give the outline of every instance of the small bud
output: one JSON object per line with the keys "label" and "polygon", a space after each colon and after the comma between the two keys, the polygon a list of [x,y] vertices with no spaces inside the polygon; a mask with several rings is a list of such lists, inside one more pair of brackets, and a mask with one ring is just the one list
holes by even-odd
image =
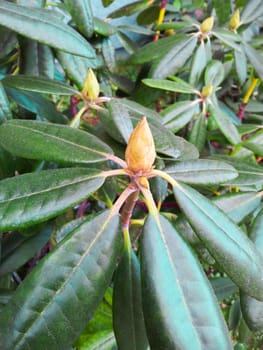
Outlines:
{"label": "small bud", "polygon": [[96,77],[91,68],[88,71],[88,73],[85,80],[84,85],[82,92],[84,96],[88,97],[89,99],[94,100],[97,98],[98,98],[100,91],[100,87]]}
{"label": "small bud", "polygon": [[142,171],[142,172],[147,171],[151,169],[155,159],[156,155],[153,137],[147,121],[146,117],[143,117],[137,125],[133,131],[128,142],[125,154],[125,158],[129,169],[135,173]]}
{"label": "small bud", "polygon": [[237,9],[232,16],[229,22],[229,24],[230,30],[235,31],[236,31],[241,24],[240,19],[240,14],[239,9]]}
{"label": "small bud", "polygon": [[204,34],[205,34],[211,31],[213,27],[214,23],[214,16],[212,16],[207,18],[202,22],[202,23],[200,27],[201,32]]}
{"label": "small bud", "polygon": [[201,94],[203,98],[207,98],[207,97],[211,96],[211,95],[213,91],[213,87],[210,83],[209,85],[203,87],[201,93]]}

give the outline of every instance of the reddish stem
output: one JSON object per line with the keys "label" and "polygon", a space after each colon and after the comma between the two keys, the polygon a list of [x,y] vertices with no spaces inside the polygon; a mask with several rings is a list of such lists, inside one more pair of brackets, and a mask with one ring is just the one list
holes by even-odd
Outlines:
{"label": "reddish stem", "polygon": [[239,109],[237,113],[237,115],[240,121],[242,122],[244,118],[244,115],[245,109],[247,105],[247,103],[242,102],[239,107]]}

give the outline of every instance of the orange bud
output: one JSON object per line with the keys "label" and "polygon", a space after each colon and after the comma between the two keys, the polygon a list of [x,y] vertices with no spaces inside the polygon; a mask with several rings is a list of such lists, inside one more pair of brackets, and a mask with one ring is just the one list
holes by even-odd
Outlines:
{"label": "orange bud", "polygon": [[156,155],[153,137],[147,121],[146,117],[143,117],[137,125],[133,131],[128,142],[125,154],[125,158],[128,166],[128,169],[136,173],[140,171],[144,172],[151,169],[155,159]]}
{"label": "orange bud", "polygon": [[200,27],[201,32],[204,34],[205,34],[211,31],[213,27],[214,23],[214,17],[212,16],[207,18],[202,22],[202,23]]}
{"label": "orange bud", "polygon": [[99,84],[95,75],[92,69],[90,68],[88,71],[88,73],[85,80],[83,89],[82,91],[83,95],[91,99],[92,100],[94,100],[99,96],[100,88]]}

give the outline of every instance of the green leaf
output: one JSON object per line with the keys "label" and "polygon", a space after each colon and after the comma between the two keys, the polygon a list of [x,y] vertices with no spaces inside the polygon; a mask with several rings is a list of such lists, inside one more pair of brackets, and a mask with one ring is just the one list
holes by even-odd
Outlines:
{"label": "green leaf", "polygon": [[174,188],[174,193],[177,201],[182,210],[195,230],[200,239],[214,258],[237,286],[250,295],[263,300],[263,278],[259,277],[262,275],[262,266],[263,260],[261,256],[254,245],[239,227],[209,200],[193,189],[179,182]]}
{"label": "green leaf", "polygon": [[211,104],[209,105],[209,109],[214,117],[219,128],[224,135],[227,139],[232,145],[235,145],[241,142],[241,140],[240,136],[236,127],[231,120],[219,107],[216,102],[216,104]]}
{"label": "green leaf", "polygon": [[81,33],[88,38],[92,36],[94,27],[93,16],[91,4],[91,0],[64,0],[64,2],[73,19]]}
{"label": "green leaf", "polygon": [[173,81],[168,80],[156,79],[143,79],[142,82],[146,85],[150,87],[151,87],[168,91],[185,93],[186,94],[192,94],[196,93],[196,90],[189,84],[179,78],[175,77],[174,76]]}
{"label": "green leaf", "polygon": [[113,323],[115,335],[119,349],[134,350],[147,350],[148,346],[148,342],[146,334],[142,309],[140,270],[140,265],[136,255],[131,249],[130,242],[125,248],[122,258],[115,273],[114,279],[113,300]]}
{"label": "green leaf", "polygon": [[206,115],[203,113],[194,118],[192,126],[189,135],[189,142],[191,142],[198,150],[200,154],[202,153],[206,140],[206,135],[207,131],[206,126]]}
{"label": "green leaf", "polygon": [[56,52],[56,56],[67,75],[78,87],[81,91],[82,90],[84,83],[85,78],[87,74],[89,68],[96,69],[102,65],[102,60],[98,58],[94,59],[90,59],[85,57],[77,56],[61,51],[57,50]]}
{"label": "green leaf", "polygon": [[243,48],[250,62],[255,69],[260,79],[263,79],[263,56],[260,52],[255,49],[250,45],[245,42],[242,43],[242,48]]}
{"label": "green leaf", "polygon": [[148,6],[148,0],[139,0],[127,5],[123,6],[117,10],[116,10],[112,12],[107,16],[110,18],[116,18],[124,16],[130,16],[140,10]]}
{"label": "green leaf", "polygon": [[54,59],[53,54],[51,48],[47,46],[23,37],[19,37],[20,51],[21,53],[20,58],[20,62],[19,73],[24,75],[33,76],[43,76],[52,79],[54,78],[55,70]]}
{"label": "green leaf", "polygon": [[71,95],[78,93],[75,89],[61,82],[53,80],[43,77],[30,76],[24,75],[17,75],[13,76],[9,75],[2,80],[3,85],[9,87],[23,90],[36,92],[48,94],[52,94]]}
{"label": "green leaf", "polygon": [[14,4],[4,0],[0,1],[0,24],[9,28],[24,36],[64,51],[78,55],[92,58],[95,57],[95,53],[91,45],[77,32],[67,25],[53,13],[45,9],[31,8]]}
{"label": "green leaf", "polygon": [[99,171],[86,168],[68,168],[66,169],[46,170],[38,173],[24,174],[16,177],[3,180],[0,183],[0,231],[3,231],[20,227],[20,228],[29,226],[55,216],[85,199],[91,193],[100,187],[104,183],[104,178],[99,175]]}
{"label": "green leaf", "polygon": [[238,193],[231,193],[223,195],[218,196],[213,198],[213,202],[221,209],[236,223],[240,223],[247,218],[247,216],[257,209],[260,204],[261,198],[261,194],[256,192],[242,192]]}
{"label": "green leaf", "polygon": [[247,61],[245,53],[242,47],[240,51],[234,50],[235,61],[235,65],[238,77],[241,84],[244,84],[247,77]]}
{"label": "green leaf", "polygon": [[219,20],[220,24],[224,24],[228,19],[231,12],[231,0],[224,0],[224,2],[222,5],[222,1],[218,0],[213,0],[213,5],[215,9],[217,16]]}
{"label": "green leaf", "polygon": [[205,71],[205,75],[204,77],[206,86],[210,84],[215,88],[220,85],[224,78],[224,68],[223,64],[219,61],[215,60],[211,60],[213,61],[210,61]]}
{"label": "green leaf", "polygon": [[146,221],[142,238],[141,255],[143,309],[150,346],[152,350],[169,349],[232,349],[225,323],[210,285],[198,261],[190,249],[167,219],[161,216],[155,218],[150,214]]}
{"label": "green leaf", "polygon": [[112,153],[110,148],[96,137],[86,132],[66,126],[57,125],[33,121],[19,120],[14,120],[4,123],[0,128],[0,144],[12,153],[25,158],[44,160],[65,163],[80,163],[84,164],[102,161],[106,161],[108,153]]}
{"label": "green leaf", "polygon": [[251,0],[247,2],[247,4],[243,10],[241,16],[241,20],[242,24],[250,23],[259,17],[263,15],[263,9],[261,0]]}
{"label": "green leaf", "polygon": [[160,61],[156,66],[152,74],[152,78],[158,79],[162,79],[168,77],[166,76],[172,75],[180,68],[184,65],[187,60],[192,54],[194,50],[197,43],[197,38],[193,36],[189,37],[191,38],[184,39],[176,44]]}
{"label": "green leaf", "polygon": [[133,64],[142,64],[147,62],[151,62],[151,61],[160,59],[162,57],[174,47],[176,43],[186,37],[181,34],[176,35],[164,38],[161,38],[157,41],[152,42],[147,44],[141,48],[140,48],[132,55],[128,58],[128,63]]}
{"label": "green leaf", "polygon": [[16,349],[60,350],[69,349],[97,308],[110,282],[115,266],[117,257],[120,251],[121,235],[119,231],[119,219],[117,215],[110,219],[108,210],[86,221],[41,261],[16,291],[13,297],[0,315],[0,346],[2,350]]}
{"label": "green leaf", "polygon": [[198,99],[193,101],[180,101],[170,105],[161,112],[162,117],[162,122],[166,127],[174,132],[176,132],[182,128],[191,120],[194,115],[198,114],[199,110],[199,103]]}
{"label": "green leaf", "polygon": [[73,345],[79,350],[116,350],[116,342],[113,331],[112,322],[112,288],[108,288],[104,296],[103,300],[100,304],[92,318],[83,331],[78,339]]}
{"label": "green leaf", "polygon": [[54,123],[65,124],[68,122],[68,119],[61,113],[57,110],[55,105],[50,101],[46,98],[37,93],[24,91],[6,87],[6,91],[9,98],[13,100],[19,105],[25,109],[30,111],[47,120]]}
{"label": "green leaf", "polygon": [[193,56],[193,61],[190,73],[189,82],[192,86],[196,86],[197,85],[202,74],[207,64],[208,60],[206,48],[207,44],[203,42],[205,41],[201,41],[201,42]]}
{"label": "green leaf", "polygon": [[17,232],[13,232],[9,235],[5,235],[2,240],[2,255],[0,267],[0,277],[8,273],[15,271],[28,261],[31,258],[46,244],[50,237],[53,230],[53,225],[48,223],[42,230],[33,230],[30,236],[25,237]]}
{"label": "green leaf", "polygon": [[243,142],[243,146],[249,149],[259,156],[263,156],[263,131],[261,130],[260,130],[252,136]]}
{"label": "green leaf", "polygon": [[184,181],[182,182],[198,185],[209,185],[227,182],[229,180],[233,179],[238,176],[238,172],[234,168],[228,164],[223,162],[204,159],[198,159],[200,160],[187,161],[176,163],[165,168],[165,172],[172,176],[175,180]]}
{"label": "green leaf", "polygon": [[17,44],[17,38],[15,33],[7,28],[0,26],[0,35],[1,39],[0,44],[0,58],[7,56],[16,46]]}
{"label": "green leaf", "polygon": [[96,17],[93,18],[94,22],[94,32],[103,36],[105,36],[107,37],[112,35],[116,33],[117,32],[117,28],[104,20],[100,19]]}
{"label": "green leaf", "polygon": [[[249,329],[254,332],[263,330],[263,302],[255,299],[249,296],[241,291],[240,294],[240,298],[242,314],[244,318]],[[255,245],[262,255],[263,249],[263,241],[262,237],[263,221],[263,211],[262,208],[256,217],[253,223],[252,227],[250,231],[250,236]]]}
{"label": "green leaf", "polygon": [[10,119],[12,119],[12,113],[10,109],[9,102],[4,88],[0,79],[0,124],[1,124],[7,120]]}
{"label": "green leaf", "polygon": [[236,43],[239,42],[242,40],[240,36],[239,35],[228,30],[220,29],[215,29],[217,30],[213,30],[213,35],[225,44],[235,50],[240,51],[240,47],[239,44]]}

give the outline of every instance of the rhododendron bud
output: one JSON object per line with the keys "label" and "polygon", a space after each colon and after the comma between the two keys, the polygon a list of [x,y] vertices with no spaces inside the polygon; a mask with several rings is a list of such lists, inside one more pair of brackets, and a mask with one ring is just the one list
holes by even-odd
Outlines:
{"label": "rhododendron bud", "polygon": [[82,92],[85,96],[92,100],[94,100],[98,98],[100,91],[100,87],[96,77],[92,69],[89,69],[88,72],[87,76],[85,80],[84,85]]}
{"label": "rhododendron bud", "polygon": [[203,98],[207,98],[207,97],[211,96],[211,95],[213,91],[213,87],[210,83],[209,85],[203,87],[201,93],[201,94]]}
{"label": "rhododendron bud", "polygon": [[147,121],[146,117],[143,117],[137,125],[133,131],[128,142],[125,154],[125,158],[128,166],[128,169],[135,173],[142,171],[142,172],[147,171],[151,169],[155,159],[156,155],[153,137]]}
{"label": "rhododendron bud", "polygon": [[240,13],[238,8],[234,13],[229,22],[229,26],[232,31],[236,31],[241,24],[240,19]]}
{"label": "rhododendron bud", "polygon": [[200,27],[201,32],[205,34],[211,31],[213,27],[214,23],[214,17],[212,16],[210,17],[209,17],[203,21]]}

